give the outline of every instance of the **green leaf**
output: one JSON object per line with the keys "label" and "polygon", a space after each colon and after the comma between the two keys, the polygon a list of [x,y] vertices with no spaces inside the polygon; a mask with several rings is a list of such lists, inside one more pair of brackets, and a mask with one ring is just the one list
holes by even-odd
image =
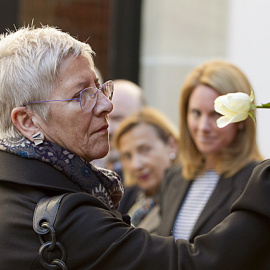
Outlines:
{"label": "green leaf", "polygon": [[258,107],[252,103],[250,105],[250,111],[254,110]]}
{"label": "green leaf", "polygon": [[256,118],[253,112],[250,111],[249,114],[253,120],[256,125]]}

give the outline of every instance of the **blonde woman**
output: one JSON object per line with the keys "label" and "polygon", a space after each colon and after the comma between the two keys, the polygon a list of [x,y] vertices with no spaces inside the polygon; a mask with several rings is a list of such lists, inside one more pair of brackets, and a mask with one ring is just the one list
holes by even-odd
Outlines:
{"label": "blonde woman", "polygon": [[171,169],[166,173],[162,195],[161,208],[162,222],[158,230],[159,234],[165,236],[172,235],[177,239],[182,238],[193,242],[195,236],[209,232],[212,228],[224,219],[230,212],[231,205],[241,194],[255,165],[262,159],[256,144],[256,128],[251,118],[239,123],[231,124],[221,129],[217,127],[216,120],[220,115],[214,111],[214,101],[218,96],[233,92],[242,92],[250,94],[251,85],[242,71],[231,63],[221,60],[211,60],[194,69],[187,78],[182,88],[180,100],[180,140],[179,144],[181,167]]}
{"label": "blonde woman", "polygon": [[159,191],[165,170],[176,162],[178,138],[178,134],[173,124],[160,112],[152,108],[144,108],[138,113],[124,120],[117,131],[114,138],[115,145],[120,153],[121,160],[125,173],[129,176],[124,179],[133,179],[134,185],[125,188],[125,194],[120,204],[119,212],[128,213],[131,217],[132,224],[138,227],[142,227],[147,229],[151,232],[155,231],[159,222]]}

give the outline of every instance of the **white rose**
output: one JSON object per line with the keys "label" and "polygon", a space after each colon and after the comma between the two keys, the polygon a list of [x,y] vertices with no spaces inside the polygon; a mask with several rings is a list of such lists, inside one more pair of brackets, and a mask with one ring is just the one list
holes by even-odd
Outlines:
{"label": "white rose", "polygon": [[215,111],[219,113],[223,116],[218,119],[217,121],[217,125],[220,129],[231,123],[239,122],[245,120],[249,115],[251,109],[251,105],[253,100],[253,95],[250,96],[246,94],[241,92],[236,92],[238,93],[231,93],[224,95],[220,96],[214,101]]}

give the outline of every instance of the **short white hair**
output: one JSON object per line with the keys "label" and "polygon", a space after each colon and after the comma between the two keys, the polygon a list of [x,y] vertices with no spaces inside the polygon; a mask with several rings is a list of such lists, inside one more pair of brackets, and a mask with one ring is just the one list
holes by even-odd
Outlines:
{"label": "short white hair", "polygon": [[[94,52],[88,44],[79,41],[67,33],[62,32],[61,30],[54,27],[44,26],[37,28],[33,26],[27,26],[14,31],[9,31],[5,34],[0,35],[0,138],[22,136],[11,121],[11,112],[16,107],[20,107],[30,101],[48,99],[57,82],[58,71],[62,62],[69,57],[85,56],[89,61],[92,69],[94,67],[93,56]],[[45,104],[41,106],[32,104],[32,107],[45,121],[49,110],[49,104]]]}

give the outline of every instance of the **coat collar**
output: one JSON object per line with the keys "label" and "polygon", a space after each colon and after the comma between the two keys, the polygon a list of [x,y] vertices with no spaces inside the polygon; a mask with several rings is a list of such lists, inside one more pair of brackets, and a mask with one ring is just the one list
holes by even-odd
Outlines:
{"label": "coat collar", "polygon": [[1,177],[0,181],[4,181],[36,187],[38,187],[66,192],[76,192],[81,191],[79,187],[75,185],[72,181],[59,171],[47,164],[38,160],[28,159],[6,152],[0,150],[0,167]]}
{"label": "coat collar", "polygon": [[170,195],[165,199],[167,200],[166,205],[170,205],[170,211],[167,212],[166,221],[167,224],[171,224],[170,226],[172,230],[172,228],[179,210],[179,208],[182,204],[184,200],[186,194],[192,182],[192,181],[185,181],[181,175],[181,169],[177,170],[174,176],[169,180],[171,180],[170,189],[169,188]]}

